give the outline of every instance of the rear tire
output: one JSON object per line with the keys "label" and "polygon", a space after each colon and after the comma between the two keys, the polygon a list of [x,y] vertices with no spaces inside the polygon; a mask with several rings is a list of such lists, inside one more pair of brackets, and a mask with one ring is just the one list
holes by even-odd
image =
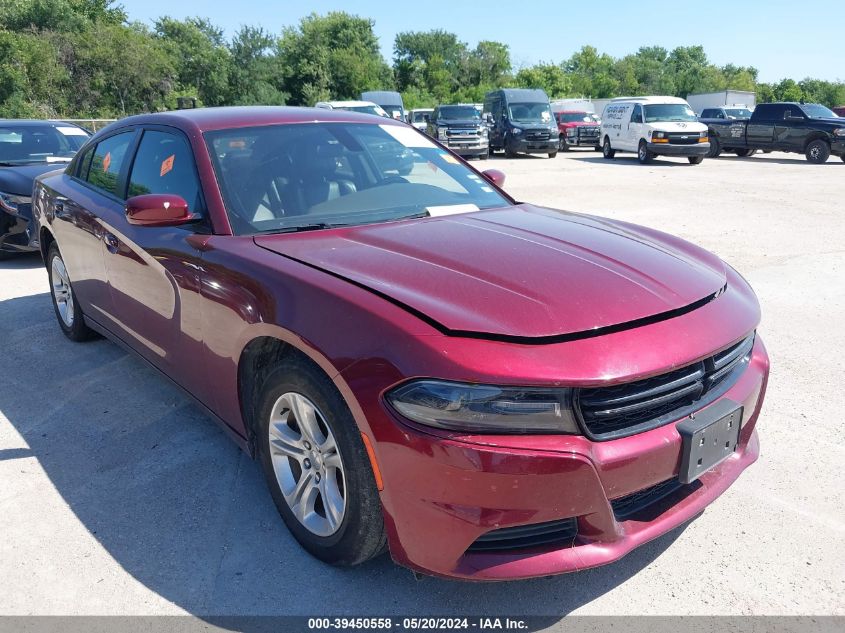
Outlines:
{"label": "rear tire", "polygon": [[649,164],[653,159],[655,155],[650,151],[648,150],[646,142],[643,140],[641,140],[638,147],[638,151],[637,156],[640,164]]}
{"label": "rear tire", "polygon": [[710,148],[707,155],[708,158],[716,158],[720,156],[722,151],[721,145],[718,139],[711,136],[710,139]]}
{"label": "rear tire", "polygon": [[602,146],[603,157],[606,159],[614,159],[616,151],[612,149],[609,137],[605,137]]}
{"label": "rear tire", "polygon": [[830,155],[830,147],[827,142],[821,139],[817,139],[807,144],[805,155],[808,161],[815,164],[822,164],[826,162]]}
{"label": "rear tire", "polygon": [[83,312],[74,293],[68,273],[56,242],[52,242],[48,250],[46,263],[50,285],[52,302],[59,326],[66,337],[75,342],[81,342],[89,340],[95,337],[96,333],[85,324]]}
{"label": "rear tire", "polygon": [[743,148],[734,150],[735,154],[739,157],[750,157],[755,153],[755,149]]}
{"label": "rear tire", "polygon": [[260,393],[256,429],[258,456],[271,494],[279,512],[290,531],[305,550],[322,561],[339,566],[349,566],[361,563],[378,555],[386,550],[386,537],[380,500],[370,462],[355,420],[337,389],[316,365],[301,357],[291,357],[281,362],[266,379]]}
{"label": "rear tire", "polygon": [[555,158],[557,156],[557,152],[549,152],[548,154],[548,158],[551,159]]}
{"label": "rear tire", "polygon": [[688,160],[691,165],[697,165],[702,163],[704,159],[704,156],[690,156],[689,155]]}

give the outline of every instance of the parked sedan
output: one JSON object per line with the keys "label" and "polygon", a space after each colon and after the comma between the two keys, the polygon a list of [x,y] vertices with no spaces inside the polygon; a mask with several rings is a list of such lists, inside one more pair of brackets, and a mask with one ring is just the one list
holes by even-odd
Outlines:
{"label": "parked sedan", "polygon": [[[64,173],[44,175],[37,183],[34,208],[59,328],[75,342],[99,333],[123,344],[182,388],[260,464],[280,515],[302,547],[323,561],[348,566],[388,551],[398,563],[428,574],[483,580],[525,578],[604,565],[696,516],[730,486],[759,455],[756,427],[770,366],[757,326],[761,315],[755,295],[740,274],[708,252],[668,234],[627,223],[517,203],[500,188],[504,177],[498,170],[479,172],[407,124],[349,112],[290,108],[211,108],[129,117],[101,131],[86,144]],[[405,175],[377,158],[386,145],[415,155],[413,169]],[[734,534],[724,546],[742,547]]]}
{"label": "parked sedan", "polygon": [[60,168],[71,159],[88,137],[88,133],[78,126],[66,123],[34,120],[0,120],[0,259],[19,253],[36,250],[36,246],[30,246],[31,196],[34,178],[44,172]]}

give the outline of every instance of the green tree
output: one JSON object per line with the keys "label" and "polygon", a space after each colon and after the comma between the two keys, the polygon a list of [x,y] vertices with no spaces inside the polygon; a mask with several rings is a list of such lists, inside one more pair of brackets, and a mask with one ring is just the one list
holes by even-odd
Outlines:
{"label": "green tree", "polygon": [[281,89],[281,79],[282,71],[278,58],[274,55],[275,38],[261,27],[242,26],[234,36],[229,47],[231,58],[230,87],[231,103],[238,104],[284,105],[288,96]]}
{"label": "green tree", "polygon": [[285,29],[277,47],[284,88],[290,95],[290,102],[297,105],[313,105],[316,101],[330,99],[355,99],[364,90],[393,87],[392,73],[380,53],[378,41],[373,31],[373,21],[343,12],[332,12],[324,16],[312,14],[302,19],[298,28],[289,27]]}
{"label": "green tree", "polygon": [[541,88],[552,98],[567,96],[571,91],[571,81],[560,66],[552,63],[542,63],[519,70],[514,79],[515,85],[524,88]]}
{"label": "green tree", "polygon": [[200,18],[191,18],[184,20],[176,20],[169,17],[163,17],[155,22],[155,35],[166,47],[175,64],[178,84],[182,90],[193,91],[204,105],[213,106],[223,105],[229,102],[229,77],[231,69],[231,57],[225,45],[222,30]]}
{"label": "green tree", "polygon": [[0,8],[0,26],[13,31],[20,31],[28,29],[38,30],[77,31],[82,29],[92,22],[98,22],[115,25],[124,23],[127,17],[123,7],[115,4],[114,0],[4,0]]}

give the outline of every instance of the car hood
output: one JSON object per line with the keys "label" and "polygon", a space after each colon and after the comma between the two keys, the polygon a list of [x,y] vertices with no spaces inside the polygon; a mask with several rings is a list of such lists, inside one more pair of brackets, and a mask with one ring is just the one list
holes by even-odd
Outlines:
{"label": "car hood", "polygon": [[456,127],[467,128],[465,127],[476,128],[481,127],[485,124],[481,120],[477,119],[437,119],[436,125],[448,127]]}
{"label": "car hood", "polygon": [[647,123],[653,130],[667,132],[677,132],[681,133],[686,132],[696,133],[708,130],[707,126],[699,121],[691,122],[677,122],[659,121]]}
{"label": "car hood", "polygon": [[256,245],[364,287],[408,309],[446,333],[518,340],[591,336],[618,326],[673,316],[718,296],[727,281],[724,264],[714,255],[681,240],[648,229],[601,219],[525,205],[514,207],[432,218],[302,233],[255,237]]}
{"label": "car hood", "polygon": [[600,127],[600,122],[590,122],[578,121],[576,122],[564,122],[559,124],[560,126],[565,127]]}
{"label": "car hood", "polygon": [[0,167],[0,191],[12,194],[19,195],[30,196],[32,192],[34,179],[38,176],[47,172],[66,168],[66,163],[39,163],[33,164],[16,166]]}

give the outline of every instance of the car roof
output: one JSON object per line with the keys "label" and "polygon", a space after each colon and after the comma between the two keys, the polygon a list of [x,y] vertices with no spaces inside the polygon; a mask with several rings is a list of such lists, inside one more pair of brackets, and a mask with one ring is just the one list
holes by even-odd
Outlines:
{"label": "car roof", "polygon": [[369,101],[355,100],[339,100],[335,101],[324,101],[318,102],[327,104],[333,107],[354,107],[377,106],[374,102]]}
{"label": "car roof", "polygon": [[499,89],[487,93],[488,96],[498,93],[503,94],[507,99],[523,97],[534,98],[538,98],[545,97],[545,100],[548,100],[548,97],[544,90],[540,89],[509,88],[507,89]]}
{"label": "car roof", "polygon": [[557,114],[595,114],[594,112],[590,112],[585,110],[555,110],[553,111]]}
{"label": "car roof", "polygon": [[366,91],[361,93],[363,99],[365,97],[372,100],[391,105],[404,105],[400,93],[393,91]]}
{"label": "car roof", "polygon": [[55,120],[20,119],[0,119],[0,125],[7,126],[15,126],[28,127],[48,125],[54,127],[74,127],[85,130],[80,126],[70,122]]}
{"label": "car roof", "polygon": [[204,132],[225,129],[283,124],[326,122],[349,122],[388,125],[404,125],[381,116],[336,109],[280,106],[229,106],[178,110],[131,116],[120,120],[101,130],[98,136],[117,128],[129,125],[170,125],[188,131]]}
{"label": "car roof", "polygon": [[686,100],[678,97],[668,96],[640,96],[638,97],[620,97],[611,100],[611,103],[622,103],[626,102],[646,104],[652,103],[661,104],[687,104]]}

